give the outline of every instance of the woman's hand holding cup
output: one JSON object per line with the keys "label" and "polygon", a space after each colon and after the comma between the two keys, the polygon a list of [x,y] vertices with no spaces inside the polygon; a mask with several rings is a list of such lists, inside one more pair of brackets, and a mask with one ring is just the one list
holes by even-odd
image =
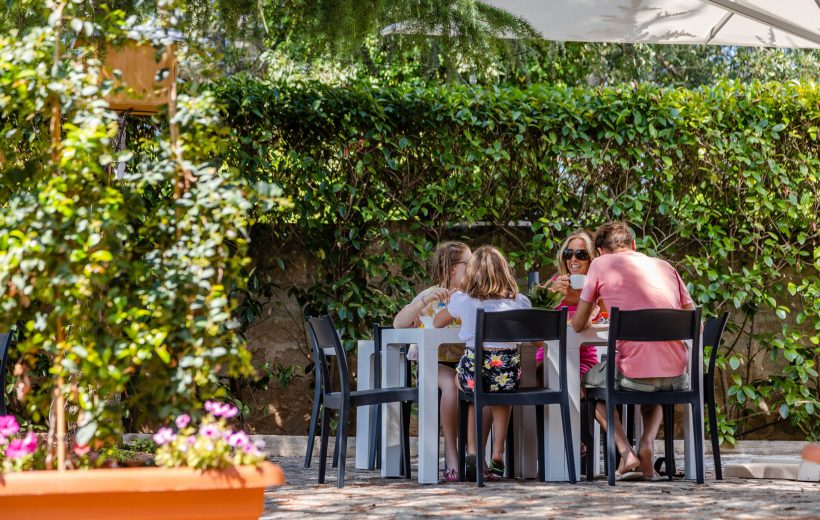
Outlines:
{"label": "woman's hand holding cup", "polygon": [[545,285],[548,289],[554,292],[559,292],[566,296],[568,290],[570,286],[569,281],[569,275],[560,275],[549,281]]}

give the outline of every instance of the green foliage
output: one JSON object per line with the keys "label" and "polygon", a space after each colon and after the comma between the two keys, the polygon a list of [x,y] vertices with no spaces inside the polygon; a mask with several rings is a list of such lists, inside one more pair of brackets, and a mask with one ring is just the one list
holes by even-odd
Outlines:
{"label": "green foliage", "polygon": [[[121,417],[126,410],[140,420],[161,421],[173,413],[197,408],[202,397],[220,394],[219,375],[249,374],[249,356],[230,316],[235,304],[228,289],[242,282],[240,274],[245,266],[250,192],[246,183],[220,160],[229,131],[220,123],[214,98],[207,88],[189,84],[189,93],[178,97],[174,122],[179,128],[179,154],[175,153],[168,127],[156,126],[138,147],[143,153],[128,165],[124,178],[115,178],[111,165],[131,160],[132,152],[113,149],[118,120],[103,100],[113,86],[98,81],[100,65],[95,49],[78,41],[69,52],[55,52],[56,43],[92,32],[111,40],[121,37],[129,27],[122,11],[95,11],[89,16],[77,2],[64,4],[61,36],[59,16],[50,16],[49,25],[0,35],[0,134],[0,167],[3,187],[11,193],[0,203],[0,324],[23,323],[22,336],[17,346],[23,371],[33,370],[43,354],[50,358],[50,379],[35,387],[25,401],[25,414],[37,422],[46,415],[54,383],[64,382],[59,390],[79,408],[77,444],[87,444],[93,438],[109,441],[122,430]],[[49,146],[48,121],[55,106],[62,121],[62,132],[54,146]],[[53,12],[59,12],[57,3],[49,4]],[[166,7],[185,9],[181,4]]]}
{"label": "green foliage", "polygon": [[334,312],[345,338],[363,337],[372,321],[383,321],[411,298],[414,286],[424,279],[424,263],[438,240],[462,236],[473,243],[501,243],[520,272],[531,269],[548,271],[556,247],[572,229],[593,228],[609,219],[626,219],[636,227],[640,250],[672,260],[708,315],[731,309],[734,323],[720,354],[719,390],[724,390],[726,419],[720,429],[726,438],[761,414],[780,412],[809,437],[817,437],[820,300],[818,229],[818,130],[820,90],[815,83],[759,84],[723,83],[699,90],[667,89],[650,86],[568,89],[537,85],[527,89],[448,87],[438,88],[288,85],[232,80],[219,87],[218,96],[226,106],[224,118],[237,134],[229,161],[251,181],[277,182],[294,204],[284,211],[266,215],[268,225],[259,229],[276,245],[257,268],[291,270],[289,251],[306,251],[314,268],[307,287],[294,283],[290,290],[308,313]]}

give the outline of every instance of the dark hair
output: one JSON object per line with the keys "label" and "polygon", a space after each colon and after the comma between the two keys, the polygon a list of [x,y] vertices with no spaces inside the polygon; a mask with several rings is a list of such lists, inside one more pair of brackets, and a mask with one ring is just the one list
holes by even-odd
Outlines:
{"label": "dark hair", "polygon": [[608,251],[615,251],[621,249],[630,247],[635,236],[631,228],[624,221],[608,222],[600,226],[596,231],[594,237],[594,243],[595,247]]}

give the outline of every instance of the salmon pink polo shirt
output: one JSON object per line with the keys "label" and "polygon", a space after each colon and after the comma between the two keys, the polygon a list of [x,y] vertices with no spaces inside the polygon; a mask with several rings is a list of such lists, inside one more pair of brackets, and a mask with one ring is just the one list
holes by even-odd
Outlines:
{"label": "salmon pink polo shirt", "polygon": [[[596,302],[600,297],[608,309],[617,307],[621,310],[633,310],[657,308],[682,309],[693,301],[677,271],[668,262],[631,250],[600,255],[592,261],[580,297],[587,302]],[[618,341],[616,361],[619,370],[624,376],[634,378],[674,377],[686,372],[688,357],[686,347],[682,341],[656,342]]]}

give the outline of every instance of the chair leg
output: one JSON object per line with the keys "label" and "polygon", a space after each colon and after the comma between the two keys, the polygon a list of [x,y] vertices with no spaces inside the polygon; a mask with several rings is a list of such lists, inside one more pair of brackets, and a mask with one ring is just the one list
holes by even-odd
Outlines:
{"label": "chair leg", "polygon": [[672,480],[676,472],[675,465],[674,442],[674,432],[675,410],[674,404],[665,404],[663,408],[664,440],[665,447],[664,452],[664,462],[668,480]]}
{"label": "chair leg", "polygon": [[607,473],[608,483],[611,487],[615,485],[615,475],[617,466],[616,459],[616,455],[617,451],[615,445],[614,427],[613,429],[615,415],[614,404],[608,401],[606,403],[606,411],[607,423],[606,436],[607,440],[606,444],[607,448]]}
{"label": "chair leg", "polygon": [[696,466],[696,481],[699,485],[704,483],[704,468],[703,445],[704,438],[703,431],[703,421],[699,420],[702,416],[702,401],[698,399],[690,405],[692,405],[693,429],[695,453],[693,454]]}
{"label": "chair leg", "polygon": [[[340,448],[339,425],[337,425],[336,433],[334,450],[332,464],[332,468],[338,468],[338,459]],[[338,420],[341,424],[342,416],[340,411]]]}
{"label": "chair leg", "polygon": [[346,462],[347,446],[347,438],[349,411],[346,406],[342,406],[339,415],[337,431],[337,446],[339,449],[337,459],[338,467],[337,488],[342,488],[344,485]]}
{"label": "chair leg", "polygon": [[401,414],[402,428],[401,432],[402,454],[402,472],[407,480],[411,479],[412,474],[410,456],[410,436],[409,432],[410,428],[411,404],[410,402],[403,402],[401,405]]}
{"label": "chair leg", "polygon": [[[591,442],[587,446],[586,469],[587,481],[594,481],[594,467],[595,461],[599,456],[599,446]],[[592,435],[592,429],[595,428],[595,412],[596,402],[587,397],[587,409],[586,422],[591,434],[591,441],[594,440],[594,435]]]}
{"label": "chair leg", "polygon": [[537,446],[538,468],[538,479],[541,483],[546,481],[546,467],[544,441],[545,441],[544,426],[544,405],[535,405],[535,415],[537,435]]}
{"label": "chair leg", "polygon": [[567,465],[570,483],[574,484],[577,483],[577,478],[573,445],[573,439],[569,411],[569,397],[565,392],[560,406],[561,411],[565,448],[565,454]]}
{"label": "chair leg", "polygon": [[714,399],[708,400],[707,401],[706,405],[708,409],[710,429],[710,434],[714,461],[716,480],[722,480],[722,469],[719,438],[715,404]]}
{"label": "chair leg", "polygon": [[319,470],[318,483],[322,485],[325,481],[325,478],[329,437],[330,409],[324,407],[322,408],[321,431],[319,462]]}
{"label": "chair leg", "polygon": [[322,397],[321,390],[321,384],[317,377],[315,388],[311,417],[309,427],[306,452],[304,464],[305,469],[310,467],[313,452],[317,425]]}
{"label": "chair leg", "polygon": [[458,407],[459,421],[457,438],[459,463],[458,464],[458,471],[459,481],[463,482],[467,479],[465,478],[466,460],[466,441],[468,424],[467,423],[468,405],[466,402],[459,400]]}
{"label": "chair leg", "polygon": [[514,478],[515,474],[515,435],[514,426],[515,422],[511,416],[508,425],[507,433],[505,441],[505,451],[506,459],[504,477],[507,478]]}
{"label": "chair leg", "polygon": [[483,407],[478,406],[476,402],[475,409],[476,453],[476,482],[478,487],[484,487],[484,475],[485,447],[483,444],[483,423],[482,419]]}

